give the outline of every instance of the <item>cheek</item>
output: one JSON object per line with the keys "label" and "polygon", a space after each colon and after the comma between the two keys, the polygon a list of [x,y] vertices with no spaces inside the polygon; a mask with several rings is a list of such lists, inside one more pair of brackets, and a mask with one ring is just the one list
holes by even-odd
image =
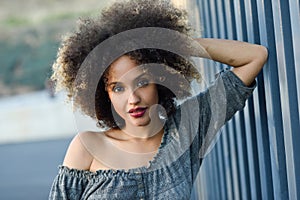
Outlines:
{"label": "cheek", "polygon": [[154,88],[150,91],[147,92],[146,95],[147,93],[147,98],[151,100],[150,101],[154,104],[158,104],[159,99],[158,92],[156,88],[156,87]]}
{"label": "cheek", "polygon": [[126,108],[126,106],[125,97],[121,95],[115,95],[111,94],[113,95],[109,95],[110,100],[113,107],[116,112],[120,115],[122,115],[122,114]]}
{"label": "cheek", "polygon": [[108,96],[110,101],[112,102],[114,99],[114,94],[113,96],[111,92],[108,92]]}
{"label": "cheek", "polygon": [[157,91],[152,95],[156,98],[153,98],[156,100],[154,100],[157,105],[159,101],[158,91],[157,93]]}
{"label": "cheek", "polygon": [[114,95],[112,95],[111,97],[110,95],[110,100],[112,104],[115,108],[119,108],[120,107],[122,102],[122,98],[119,98]]}

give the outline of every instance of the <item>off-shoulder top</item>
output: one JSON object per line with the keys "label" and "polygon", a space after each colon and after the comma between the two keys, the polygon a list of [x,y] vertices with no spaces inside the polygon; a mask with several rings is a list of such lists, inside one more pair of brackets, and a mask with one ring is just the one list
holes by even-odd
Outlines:
{"label": "off-shoulder top", "polygon": [[209,148],[218,134],[218,130],[239,110],[243,109],[246,100],[252,93],[256,85],[255,82],[251,87],[246,87],[240,79],[230,70],[225,70],[220,72],[217,78],[209,88],[200,94],[190,98],[181,104],[178,108],[175,114],[167,119],[165,125],[163,138],[157,153],[147,166],[126,170],[100,170],[93,172],[84,170],[70,169],[65,166],[59,166],[59,170],[58,174],[55,178],[50,192],[49,199],[70,200],[97,200],[102,199],[113,200],[156,199],[154,200],[164,199],[181,200],[190,198],[192,188],[203,159]]}

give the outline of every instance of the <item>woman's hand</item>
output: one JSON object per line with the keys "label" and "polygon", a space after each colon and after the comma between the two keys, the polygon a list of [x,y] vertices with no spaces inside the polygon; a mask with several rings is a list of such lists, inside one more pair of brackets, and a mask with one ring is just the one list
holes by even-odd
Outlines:
{"label": "woman's hand", "polygon": [[200,44],[207,52],[209,56],[205,56],[205,57],[228,65],[234,67],[232,71],[243,81],[245,85],[249,86],[254,80],[262,68],[266,61],[268,56],[268,52],[266,47],[259,45],[242,42],[233,40],[215,39],[204,38],[200,38],[195,40],[200,43]]}

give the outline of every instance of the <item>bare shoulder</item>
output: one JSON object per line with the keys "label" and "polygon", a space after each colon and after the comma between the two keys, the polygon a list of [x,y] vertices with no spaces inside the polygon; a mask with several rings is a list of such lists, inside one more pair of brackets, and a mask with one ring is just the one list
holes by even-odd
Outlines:
{"label": "bare shoulder", "polygon": [[69,167],[69,168],[73,168],[81,170],[89,170],[92,162],[93,161],[93,157],[89,151],[87,147],[87,142],[85,141],[92,141],[94,136],[91,132],[81,132],[83,133],[78,133],[72,140],[69,146],[66,154],[64,160],[63,165]]}

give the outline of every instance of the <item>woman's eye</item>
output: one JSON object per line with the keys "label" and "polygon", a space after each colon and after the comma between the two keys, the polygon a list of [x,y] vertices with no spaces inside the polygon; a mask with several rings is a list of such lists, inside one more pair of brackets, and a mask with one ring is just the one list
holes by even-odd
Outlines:
{"label": "woman's eye", "polygon": [[113,92],[118,93],[124,91],[124,87],[120,86],[114,86],[112,89]]}
{"label": "woman's eye", "polygon": [[138,87],[143,87],[148,85],[149,84],[149,80],[143,79],[145,80],[142,80],[138,81],[137,86]]}

